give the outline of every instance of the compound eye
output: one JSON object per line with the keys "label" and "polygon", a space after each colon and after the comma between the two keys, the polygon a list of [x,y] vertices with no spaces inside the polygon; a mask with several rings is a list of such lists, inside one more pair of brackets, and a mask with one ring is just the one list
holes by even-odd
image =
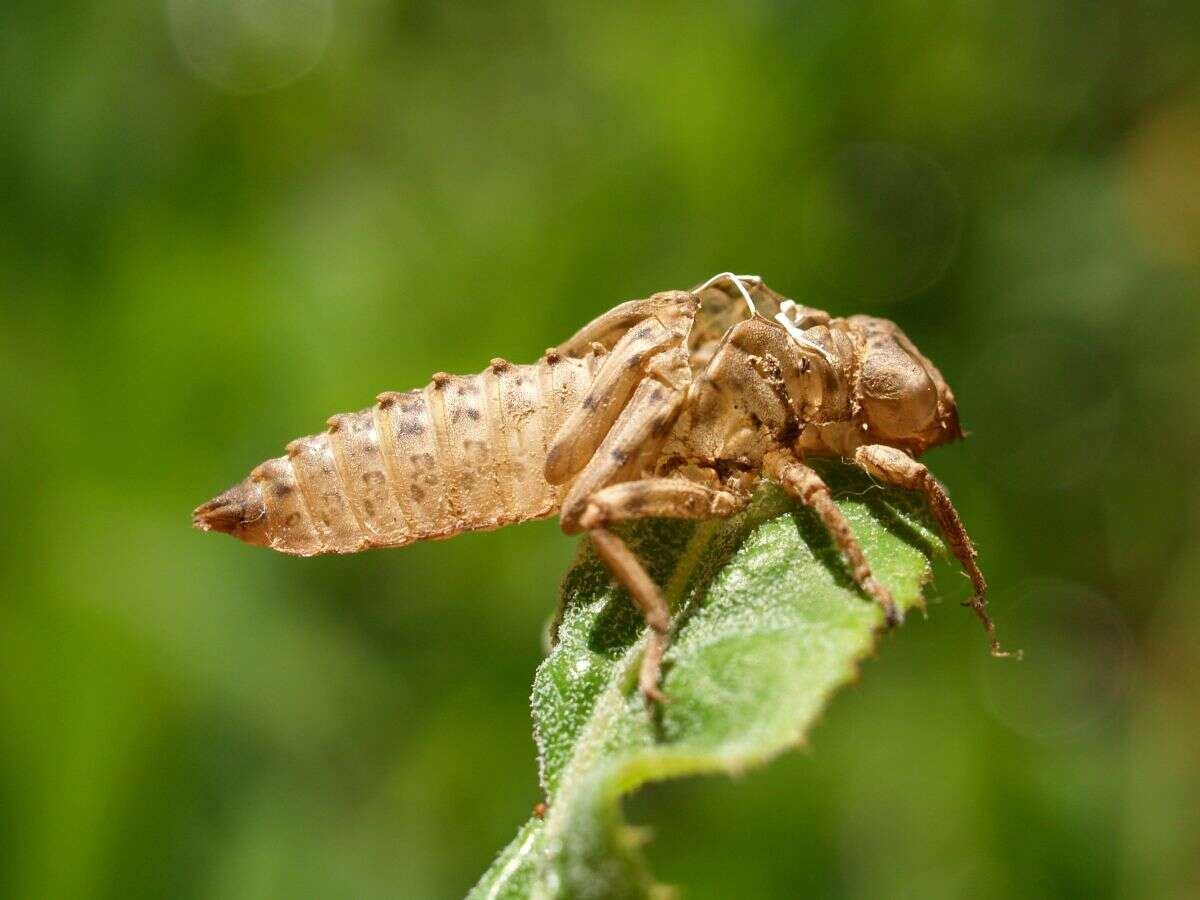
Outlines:
{"label": "compound eye", "polygon": [[864,359],[860,382],[865,410],[871,429],[889,438],[916,437],[928,428],[936,419],[938,398],[936,387],[925,369],[896,343],[890,340],[872,348]]}

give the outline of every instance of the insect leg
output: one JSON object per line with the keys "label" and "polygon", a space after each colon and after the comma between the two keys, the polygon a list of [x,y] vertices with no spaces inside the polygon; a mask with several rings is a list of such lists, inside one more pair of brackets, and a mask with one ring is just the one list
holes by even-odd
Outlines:
{"label": "insect leg", "polygon": [[[592,538],[599,554],[615,578],[628,590],[644,613],[652,633],[649,646],[641,664],[639,683],[648,701],[660,700],[662,696],[658,689],[663,652],[669,647],[671,623],[669,609],[659,590],[648,577],[642,578],[636,572],[646,574],[630,550],[623,544],[625,555],[612,542],[620,540],[605,527],[612,523],[650,517],[675,518],[729,517],[744,508],[749,499],[726,491],[714,490],[685,480],[673,478],[650,478],[613,485],[597,492],[587,499],[580,523]],[[664,626],[664,631],[656,627],[656,622]]]}
{"label": "insect leg", "polygon": [[679,478],[649,478],[612,485],[599,491],[587,498],[579,523],[584,530],[617,522],[646,518],[704,518],[727,517],[741,510],[749,500],[723,490],[716,490]]}
{"label": "insect leg", "polygon": [[816,512],[839,548],[850,567],[852,576],[861,589],[882,607],[888,627],[898,625],[903,619],[902,613],[896,606],[889,590],[874,578],[861,546],[841,511],[833,501],[829,488],[815,471],[785,451],[776,450],[767,454],[763,461],[768,475],[794,497]]}
{"label": "insect leg", "polygon": [[603,526],[597,526],[589,531],[589,535],[601,559],[619,582],[627,589],[642,612],[650,629],[650,638],[639,670],[639,687],[648,703],[661,702],[667,699],[658,686],[662,658],[669,644],[671,623],[670,612],[662,593],[634,554],[621,538]]}
{"label": "insect leg", "polygon": [[926,466],[896,448],[884,445],[867,445],[858,448],[855,454],[855,463],[870,475],[887,484],[923,492],[927,498],[930,508],[954,554],[972,583],[974,594],[968,604],[987,632],[993,656],[1002,657],[1016,655],[1001,650],[996,634],[995,626],[987,611],[987,584],[975,561],[977,552],[944,488],[928,470]]}
{"label": "insect leg", "polygon": [[[664,699],[658,685],[662,657],[669,643],[670,613],[661,592],[625,543],[605,526],[606,521],[635,517],[632,512],[642,482],[635,481],[604,490],[625,471],[640,469],[641,457],[667,436],[686,397],[690,377],[685,350],[681,347],[659,354],[646,367],[647,371],[619,418],[573,484],[560,513],[560,525],[567,534],[587,530],[602,560],[617,580],[626,587],[645,617],[652,634],[640,668],[639,684],[644,695],[650,703]],[[709,510],[732,509],[733,496],[694,486],[712,495],[699,498],[695,491],[668,485],[673,494],[665,494],[660,483],[658,492],[641,487],[644,515],[672,515],[687,509],[702,517]]]}
{"label": "insect leg", "polygon": [[[659,701],[664,698],[658,687],[661,680],[661,660],[670,643],[671,622],[669,609],[656,585],[650,581],[651,593],[641,579],[628,577],[629,561],[611,552],[612,541],[617,540],[605,526],[611,523],[649,517],[692,518],[728,517],[743,508],[749,500],[725,491],[715,490],[680,479],[654,478],[614,485],[600,491],[588,499],[581,521],[613,575],[629,590],[644,613],[651,631],[650,642],[641,664],[639,685],[647,701]],[[633,561],[644,576],[644,570],[634,557]]]}

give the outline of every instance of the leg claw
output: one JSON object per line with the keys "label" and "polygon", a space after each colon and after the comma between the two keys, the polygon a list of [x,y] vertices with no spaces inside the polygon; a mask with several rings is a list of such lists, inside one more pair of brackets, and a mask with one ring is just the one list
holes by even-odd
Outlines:
{"label": "leg claw", "polygon": [[641,683],[640,690],[648,708],[652,710],[659,706],[669,702],[670,697],[659,689],[656,685]]}

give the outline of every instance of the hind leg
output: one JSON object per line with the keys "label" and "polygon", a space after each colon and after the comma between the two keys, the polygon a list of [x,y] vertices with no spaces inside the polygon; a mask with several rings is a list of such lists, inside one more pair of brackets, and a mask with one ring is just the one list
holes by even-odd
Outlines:
{"label": "hind leg", "polygon": [[661,590],[626,543],[606,526],[612,523],[650,517],[685,518],[728,517],[743,508],[747,501],[726,491],[714,490],[679,479],[652,478],[612,486],[597,492],[587,499],[578,523],[589,535],[601,559],[617,581],[626,588],[645,617],[650,634],[639,672],[639,688],[649,704],[666,700],[660,688],[662,658],[669,646],[672,623],[669,605]]}

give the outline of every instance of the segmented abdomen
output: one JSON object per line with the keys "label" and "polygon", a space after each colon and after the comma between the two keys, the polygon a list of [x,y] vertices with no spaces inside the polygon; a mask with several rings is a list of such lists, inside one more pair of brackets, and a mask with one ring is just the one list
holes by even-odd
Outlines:
{"label": "segmented abdomen", "polygon": [[498,359],[484,372],[469,376],[436,375],[425,389],[380,395],[375,407],[330,418],[328,432],[293,440],[286,456],[267,461],[252,472],[245,487],[261,496],[265,511],[264,542],[283,552],[300,555],[353,552],[370,547],[396,546],[543,517],[555,513],[570,484],[548,485],[543,474],[547,449],[559,426],[590,385],[595,367],[594,357],[568,358],[551,351],[534,365],[514,365]]}

